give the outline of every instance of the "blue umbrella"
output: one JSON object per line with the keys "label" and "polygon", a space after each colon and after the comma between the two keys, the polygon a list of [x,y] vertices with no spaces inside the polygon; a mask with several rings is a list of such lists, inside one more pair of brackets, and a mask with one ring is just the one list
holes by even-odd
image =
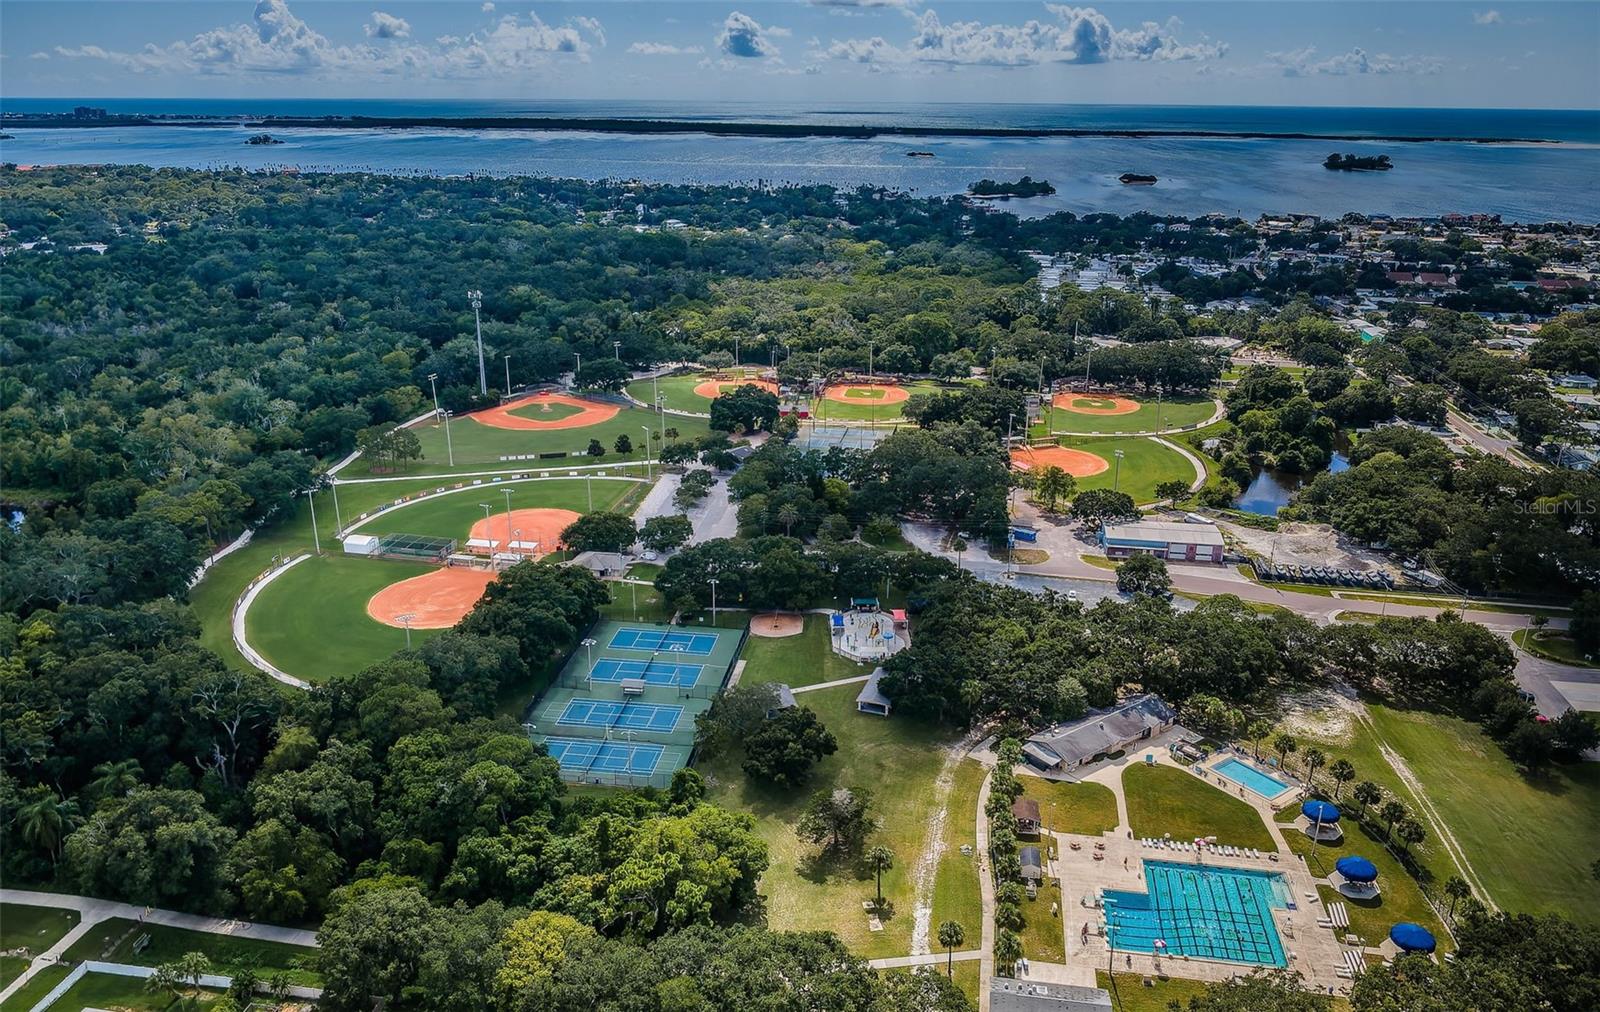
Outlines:
{"label": "blue umbrella", "polygon": [[1409,922],[1401,922],[1392,927],[1389,934],[1390,940],[1405,952],[1432,953],[1436,947],[1436,941],[1432,933],[1420,925]]}
{"label": "blue umbrella", "polygon": [[1353,855],[1341,858],[1336,863],[1335,868],[1341,876],[1350,881],[1361,883],[1369,883],[1376,880],[1378,872],[1374,864],[1364,857]]}
{"label": "blue umbrella", "polygon": [[1338,822],[1340,818],[1340,810],[1334,805],[1325,801],[1312,799],[1303,803],[1301,810],[1303,815],[1313,823],[1329,824]]}

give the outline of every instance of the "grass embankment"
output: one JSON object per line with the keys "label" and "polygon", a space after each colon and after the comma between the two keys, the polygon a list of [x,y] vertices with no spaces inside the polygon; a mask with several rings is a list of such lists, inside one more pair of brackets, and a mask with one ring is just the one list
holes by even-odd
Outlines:
{"label": "grass embankment", "polygon": [[1274,850],[1275,845],[1255,808],[1212,787],[1195,775],[1171,766],[1133,763],[1123,771],[1123,782],[1132,832],[1135,837],[1171,837],[1179,841],[1214,836],[1221,845]]}
{"label": "grass embankment", "polygon": [[[785,791],[751,781],[741,772],[737,755],[720,756],[699,765],[711,782],[710,800],[731,810],[751,812],[769,849],[770,865],[760,885],[768,900],[768,924],[775,930],[835,930],[855,953],[869,957],[902,955],[910,951],[916,867],[939,808],[935,784],[945,748],[956,741],[949,731],[906,717],[881,718],[856,712],[854,701],[860,687],[854,684],[800,694],[796,701],[813,709],[838,740],[838,751],[818,764],[805,788]],[[862,902],[874,899],[874,880],[854,857],[821,858],[818,847],[797,837],[794,826],[811,792],[839,787],[869,790],[880,827],[867,844],[888,846],[896,862],[882,877],[889,912],[881,932],[870,931]],[[809,627],[821,625],[821,616],[807,616],[807,634],[795,638],[747,640],[743,684],[779,681],[798,686],[870,671],[870,667],[853,665],[832,654],[825,631],[819,636]],[[944,858],[935,880],[932,928],[948,918],[960,921],[974,940],[980,928],[975,871],[971,884],[960,881],[960,862]],[[947,804],[946,841],[953,840],[975,823],[976,775],[960,766]]]}
{"label": "grass embankment", "polygon": [[[212,972],[230,976],[237,970],[250,967],[263,979],[281,971],[287,971],[296,985],[319,986],[321,977],[306,967],[315,954],[314,948],[152,924],[139,925],[130,919],[111,918],[96,925],[68,949],[66,956],[71,961],[90,959],[154,966],[176,961],[189,952],[197,951],[205,954],[212,963]],[[135,944],[141,935],[149,935],[148,945],[135,953]]]}

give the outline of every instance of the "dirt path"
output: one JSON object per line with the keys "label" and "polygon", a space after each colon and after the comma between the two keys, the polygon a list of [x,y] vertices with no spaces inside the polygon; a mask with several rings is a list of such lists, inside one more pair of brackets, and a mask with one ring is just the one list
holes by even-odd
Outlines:
{"label": "dirt path", "polygon": [[929,823],[929,830],[913,873],[913,927],[910,952],[915,957],[931,952],[930,936],[935,882],[938,866],[944,847],[944,830],[949,815],[948,808],[956,767],[976,743],[978,738],[970,734],[947,750],[934,784],[936,809]]}
{"label": "dirt path", "polygon": [[1358,717],[1370,731],[1378,745],[1380,753],[1411,793],[1421,816],[1429,823],[1431,830],[1453,860],[1462,876],[1472,887],[1479,899],[1493,912],[1499,909],[1446,822],[1433,805],[1420,780],[1410,768],[1406,760],[1384,740],[1364,710]]}

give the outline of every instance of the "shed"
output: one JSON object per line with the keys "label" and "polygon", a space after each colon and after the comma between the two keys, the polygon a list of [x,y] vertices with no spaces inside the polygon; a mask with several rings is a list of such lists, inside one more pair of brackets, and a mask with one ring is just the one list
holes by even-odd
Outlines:
{"label": "shed", "polygon": [[1026,846],[1019,849],[1019,859],[1022,879],[1027,883],[1038,885],[1043,881],[1043,867],[1039,848],[1034,846]]}
{"label": "shed", "polygon": [[381,540],[374,535],[352,534],[343,539],[343,549],[346,554],[359,555],[374,555],[378,553]]}
{"label": "shed", "polygon": [[882,667],[877,667],[871,674],[858,695],[856,701],[857,711],[882,716],[888,716],[892,707],[890,699],[883,694],[879,687],[880,680],[886,672]]}
{"label": "shed", "polygon": [[796,706],[794,695],[789,685],[781,683],[773,683],[775,697],[773,705],[767,710],[765,715],[768,720],[772,719],[782,711]]}

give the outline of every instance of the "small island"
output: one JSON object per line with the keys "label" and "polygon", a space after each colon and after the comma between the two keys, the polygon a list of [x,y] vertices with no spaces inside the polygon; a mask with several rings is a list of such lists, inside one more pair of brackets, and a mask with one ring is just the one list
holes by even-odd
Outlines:
{"label": "small island", "polygon": [[906,151],[906,157],[927,158],[935,157],[935,153],[931,151],[920,150]]}
{"label": "small island", "polygon": [[1056,190],[1047,180],[1036,181],[1025,175],[1019,180],[1013,183],[1003,183],[988,179],[983,179],[970,185],[968,194],[975,197],[995,197],[1004,199],[1014,197],[1034,197],[1054,194]]}
{"label": "small island", "polygon": [[1328,170],[1351,171],[1386,171],[1394,168],[1388,155],[1367,156],[1333,153],[1328,156],[1322,165]]}
{"label": "small island", "polygon": [[1125,185],[1154,185],[1157,181],[1157,177],[1153,175],[1140,174],[1131,172],[1125,172],[1118,177],[1120,182]]}
{"label": "small island", "polygon": [[282,140],[274,138],[270,134],[262,133],[250,136],[245,143],[249,145],[267,145],[280,144],[284,143]]}

